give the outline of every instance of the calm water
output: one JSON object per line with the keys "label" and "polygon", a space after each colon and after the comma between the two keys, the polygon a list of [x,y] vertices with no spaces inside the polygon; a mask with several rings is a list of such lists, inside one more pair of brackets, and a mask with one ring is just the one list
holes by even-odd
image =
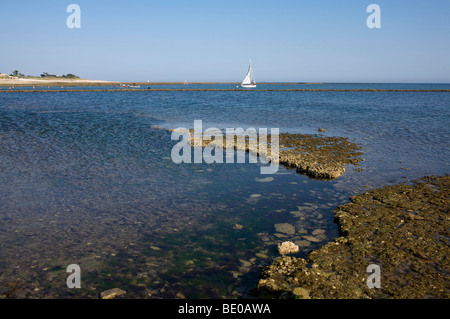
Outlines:
{"label": "calm water", "polygon": [[[99,92],[20,94],[0,94],[0,293],[13,289],[16,296],[37,298],[80,297],[96,298],[101,291],[116,287],[126,290],[128,298],[170,298],[183,296],[190,298],[249,297],[248,290],[256,285],[259,270],[277,256],[276,243],[287,240],[301,242],[300,257],[339,235],[331,213],[334,207],[348,201],[348,197],[371,188],[417,179],[425,175],[449,173],[450,93],[328,92],[262,92]],[[316,133],[319,127],[327,128],[326,135],[347,137],[362,146],[365,153],[360,172],[348,165],[346,175],[335,181],[317,181],[283,168],[269,179],[259,174],[259,164],[174,164],[170,159],[172,145],[170,133],[160,128],[193,127],[193,120],[203,120],[203,127],[279,128],[281,132]],[[80,264],[82,289],[67,289],[65,268],[70,264]],[[450,85],[378,84],[379,88],[422,89],[448,89]],[[295,235],[278,233],[273,225],[287,222],[296,228]],[[376,85],[342,84],[337,88],[372,88]],[[315,230],[316,241],[308,241],[301,236],[311,236]],[[272,88],[287,88],[281,84]]]}

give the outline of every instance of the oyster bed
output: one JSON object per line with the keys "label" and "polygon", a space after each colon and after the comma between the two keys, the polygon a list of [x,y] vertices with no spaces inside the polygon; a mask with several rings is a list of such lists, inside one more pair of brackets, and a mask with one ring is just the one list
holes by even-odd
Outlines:
{"label": "oyster bed", "polygon": [[[341,237],[310,253],[307,258],[283,257],[278,258],[268,267],[262,271],[258,287],[258,296],[264,298],[450,298],[449,275],[450,265],[447,257],[450,255],[449,240],[450,176],[425,177],[411,185],[401,184],[377,189],[352,197],[350,203],[339,206],[334,211]],[[367,268],[370,264],[380,265],[381,274],[381,289],[369,288],[366,281],[368,277]]]}

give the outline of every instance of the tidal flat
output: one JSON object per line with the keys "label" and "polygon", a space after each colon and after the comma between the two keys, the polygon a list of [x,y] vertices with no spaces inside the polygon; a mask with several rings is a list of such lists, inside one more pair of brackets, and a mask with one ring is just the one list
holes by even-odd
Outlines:
{"label": "tidal flat", "polygon": [[[261,298],[340,298],[338,299],[375,298],[426,299],[431,298],[448,299],[450,295],[448,272],[450,268],[448,257],[450,253],[449,243],[450,215],[450,175],[434,177],[426,177],[417,181],[412,185],[401,184],[377,189],[351,197],[351,202],[337,207],[334,211],[341,237],[309,253],[307,258],[283,257],[278,258],[268,267],[262,271],[258,286],[258,293]],[[376,265],[380,267],[380,283],[376,288],[367,283],[369,275],[367,270],[369,265]]]}

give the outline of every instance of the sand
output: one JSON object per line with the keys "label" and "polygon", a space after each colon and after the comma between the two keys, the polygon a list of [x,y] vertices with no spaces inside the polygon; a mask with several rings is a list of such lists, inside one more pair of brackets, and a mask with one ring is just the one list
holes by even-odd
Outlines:
{"label": "sand", "polygon": [[14,79],[8,78],[0,78],[0,86],[29,86],[33,85],[44,86],[51,86],[58,85],[73,86],[88,85],[86,86],[101,85],[116,85],[120,82],[98,80],[80,79],[53,78],[46,79],[32,78],[18,78]]}

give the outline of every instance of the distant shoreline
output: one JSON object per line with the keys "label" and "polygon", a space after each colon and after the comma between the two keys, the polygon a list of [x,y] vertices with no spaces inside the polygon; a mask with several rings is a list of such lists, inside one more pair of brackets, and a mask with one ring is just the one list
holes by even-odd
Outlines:
{"label": "distant shoreline", "polygon": [[[9,78],[0,78],[0,87],[11,86],[59,86],[63,85],[68,86],[107,86],[124,84],[149,85],[180,85],[219,84],[240,85],[240,82],[188,82],[187,84],[183,82],[136,82],[128,81],[124,82],[116,81],[92,80],[86,79],[75,79],[53,78],[47,79],[35,78],[19,78],[13,79]],[[258,85],[287,84],[312,85],[325,84],[316,82],[312,83],[302,82],[262,82]]]}
{"label": "distant shoreline", "polygon": [[[0,78],[0,87],[32,87],[32,86],[40,88],[63,86],[116,86],[123,84],[145,86],[172,85],[185,85],[189,88],[189,85],[215,85],[219,84],[226,85],[240,85],[240,82],[190,82],[186,83],[182,82],[135,82],[125,81],[127,82],[98,80],[80,79],[50,78],[17,78],[13,79],[9,78]],[[314,85],[357,85],[361,84],[368,85],[375,85],[392,84],[390,83],[362,83],[357,82],[353,83],[345,82],[271,82],[259,82],[258,85],[307,85],[305,86]],[[420,83],[391,83],[394,84],[422,84]],[[425,84],[449,84],[447,83],[422,83]]]}
{"label": "distant shoreline", "polygon": [[450,93],[450,89],[444,90],[433,89],[425,90],[406,90],[400,89],[396,90],[382,89],[256,89],[252,90],[246,89],[190,89],[179,89],[165,88],[155,89],[151,88],[145,89],[125,89],[119,88],[117,89],[61,89],[57,90],[45,89],[24,90],[16,89],[1,89],[0,93],[46,93],[79,92],[184,92],[256,92],[327,92],[409,92],[407,93],[417,92]]}
{"label": "distant shoreline", "polygon": [[95,80],[83,79],[76,79],[54,78],[47,78],[49,79],[41,78],[0,78],[0,87],[19,86],[36,86],[40,87],[57,86],[103,86],[118,85],[120,82],[110,81]]}

